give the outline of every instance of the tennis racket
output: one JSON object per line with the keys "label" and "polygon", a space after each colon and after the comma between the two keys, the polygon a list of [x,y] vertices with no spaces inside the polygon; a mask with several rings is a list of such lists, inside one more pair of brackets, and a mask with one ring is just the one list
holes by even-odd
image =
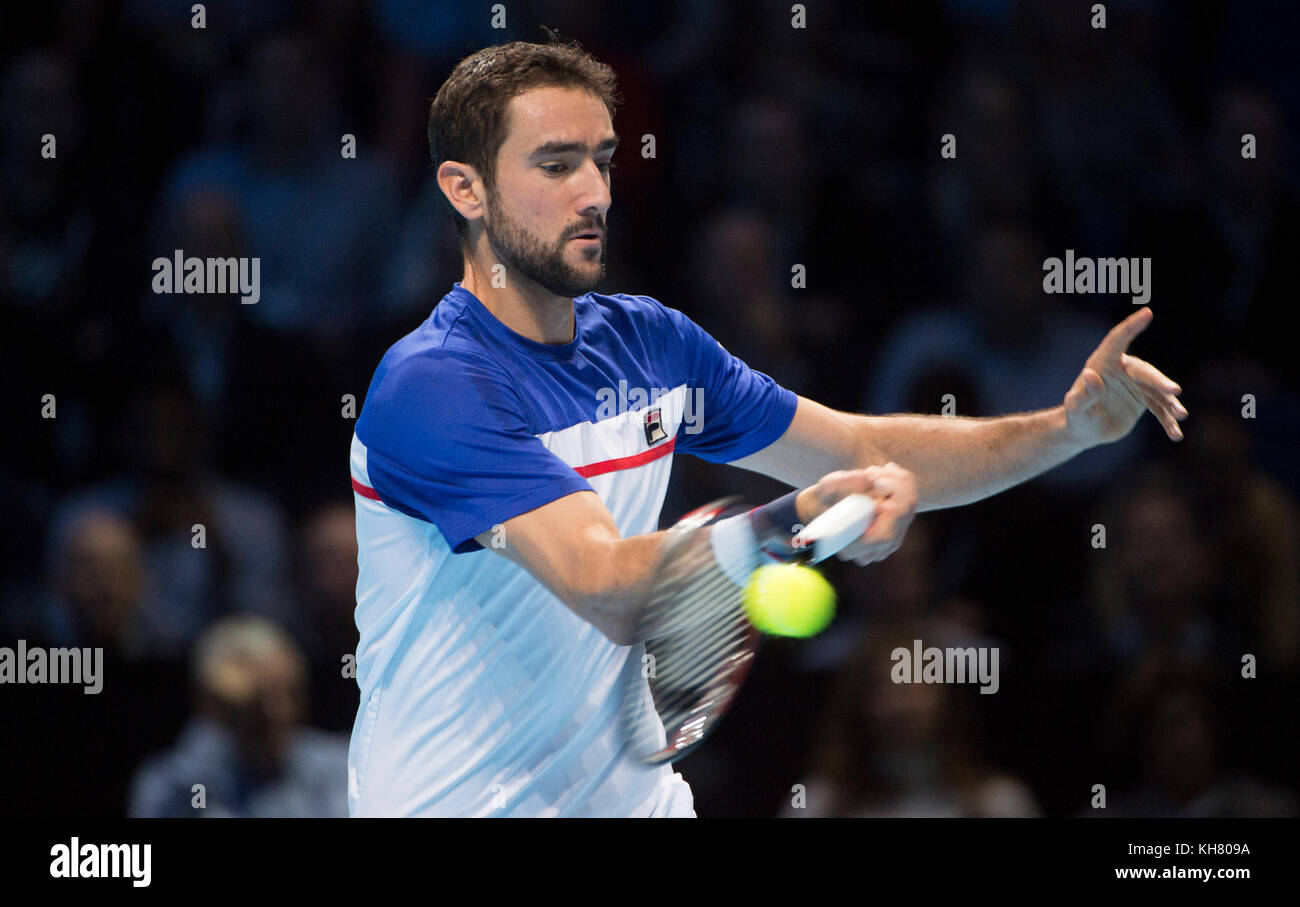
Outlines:
{"label": "tennis racket", "polygon": [[[642,616],[640,635],[645,640],[645,659],[625,678],[621,708],[632,756],[648,766],[683,758],[701,744],[729,710],[749,672],[758,649],[760,634],[747,617],[743,604],[744,592],[717,563],[706,527],[720,520],[750,510],[733,497],[715,501],[687,514],[670,529],[666,553]],[[826,559],[857,539],[867,528],[874,513],[874,500],[865,495],[854,493],[831,507],[795,536],[792,542],[806,551],[800,561],[811,564]],[[754,550],[740,553],[750,564],[760,552],[756,544]]]}

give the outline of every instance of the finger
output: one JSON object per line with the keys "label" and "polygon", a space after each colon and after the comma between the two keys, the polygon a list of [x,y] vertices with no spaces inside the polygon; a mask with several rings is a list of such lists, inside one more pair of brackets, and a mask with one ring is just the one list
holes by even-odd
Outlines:
{"label": "finger", "polygon": [[1147,409],[1158,419],[1169,437],[1175,441],[1181,441],[1184,437],[1181,429],[1171,410],[1152,394],[1144,394]]}
{"label": "finger", "polygon": [[1189,413],[1178,398],[1173,394],[1156,394],[1157,398],[1169,409],[1178,421],[1183,421],[1188,417]]}
{"label": "finger", "polygon": [[859,543],[856,543],[838,552],[837,557],[846,562],[860,563],[865,559],[869,561],[870,557],[870,549],[866,546]]}
{"label": "finger", "polygon": [[896,552],[901,546],[901,542],[897,541],[883,546],[880,546],[873,550],[870,556],[870,562],[883,561]]}
{"label": "finger", "polygon": [[1151,322],[1153,315],[1149,307],[1144,306],[1126,318],[1112,329],[1107,335],[1103,342],[1103,346],[1108,346],[1111,350],[1123,353],[1131,343]]}
{"label": "finger", "polygon": [[898,491],[899,487],[899,481],[896,477],[885,475],[878,478],[873,482],[872,490],[872,497],[882,500],[890,497]]}
{"label": "finger", "polygon": [[836,554],[843,560],[852,560],[860,556],[866,552],[868,547],[859,539],[847,545]]}
{"label": "finger", "polygon": [[1154,389],[1175,394],[1181,393],[1182,389],[1177,383],[1165,375],[1148,362],[1132,355],[1126,354],[1121,357],[1121,364],[1129,376]]}
{"label": "finger", "polygon": [[888,555],[886,551],[879,546],[865,547],[856,554],[851,556],[845,557],[842,551],[839,556],[845,561],[853,563],[858,566],[866,566],[881,560]]}
{"label": "finger", "polygon": [[844,487],[853,485],[861,480],[864,470],[836,470],[823,476],[818,484],[830,489],[838,490]]}
{"label": "finger", "polygon": [[870,563],[878,559],[876,548],[859,542],[855,543],[838,552],[836,556],[842,561],[855,563],[860,566]]}
{"label": "finger", "polygon": [[867,544],[879,544],[892,539],[897,529],[902,513],[896,508],[886,505],[879,505],[876,512],[876,516],[861,538]]}
{"label": "finger", "polygon": [[1185,421],[1188,417],[1187,411],[1177,404],[1173,404],[1159,395],[1148,396],[1144,395],[1143,400],[1144,407],[1161,417],[1168,416],[1173,422],[1178,423]]}
{"label": "finger", "polygon": [[890,502],[896,511],[901,508],[897,505],[906,504],[903,483],[886,478],[877,481],[870,495],[875,501],[878,509],[885,502]]}
{"label": "finger", "polygon": [[1187,418],[1188,412],[1175,395],[1156,391],[1144,386],[1139,386],[1143,401],[1148,408],[1158,408],[1162,413],[1166,413],[1173,419],[1180,422]]}
{"label": "finger", "polygon": [[817,498],[823,506],[828,508],[850,494],[871,492],[874,485],[874,474],[864,470],[841,470],[826,475],[817,483],[816,490]]}

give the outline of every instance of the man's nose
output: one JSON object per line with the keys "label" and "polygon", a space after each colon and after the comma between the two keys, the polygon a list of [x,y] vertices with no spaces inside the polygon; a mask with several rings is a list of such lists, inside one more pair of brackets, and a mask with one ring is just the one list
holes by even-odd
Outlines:
{"label": "man's nose", "polygon": [[583,166],[581,182],[581,195],[578,201],[578,212],[584,216],[589,216],[594,212],[602,217],[612,204],[612,197],[608,183],[594,160],[590,160]]}

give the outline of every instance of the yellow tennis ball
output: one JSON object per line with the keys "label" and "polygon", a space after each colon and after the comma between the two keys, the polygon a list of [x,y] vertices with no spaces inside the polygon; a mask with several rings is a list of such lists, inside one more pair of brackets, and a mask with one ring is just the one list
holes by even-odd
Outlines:
{"label": "yellow tennis ball", "polygon": [[836,597],[833,587],[819,572],[807,566],[792,564],[764,565],[755,570],[745,590],[744,605],[749,619],[760,631],[774,635],[796,637],[812,636],[824,629],[834,616]]}

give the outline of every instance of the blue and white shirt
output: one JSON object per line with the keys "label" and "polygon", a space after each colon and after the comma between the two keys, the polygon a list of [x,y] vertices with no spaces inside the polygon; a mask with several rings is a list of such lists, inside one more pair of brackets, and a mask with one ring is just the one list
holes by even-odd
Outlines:
{"label": "blue and white shirt", "polygon": [[629,757],[619,716],[621,677],[639,676],[643,646],[618,646],[573,612],[521,567],[473,540],[507,520],[579,490],[593,490],[609,509],[623,537],[656,531],[675,451],[717,462],[731,462],[763,449],[783,434],[793,418],[797,396],[733,356],[688,317],[646,296],[588,294],[574,300],[576,335],[569,344],[541,344],[511,331],[458,282],[421,326],[389,348],[373,378],[352,440],[351,463],[359,547],[357,679],[362,697],[349,751],[349,813],[355,816],[648,816],[673,774],[669,766],[646,768]]}

